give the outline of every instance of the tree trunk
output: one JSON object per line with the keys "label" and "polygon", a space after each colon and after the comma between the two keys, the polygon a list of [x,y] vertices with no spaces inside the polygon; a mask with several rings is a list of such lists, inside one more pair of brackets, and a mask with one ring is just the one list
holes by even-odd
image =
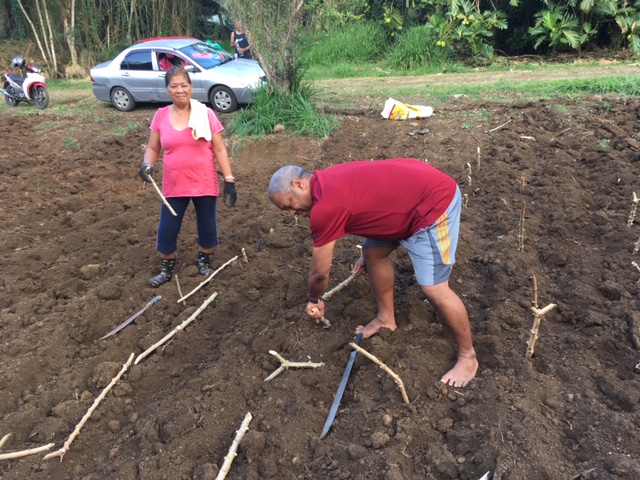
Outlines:
{"label": "tree trunk", "polygon": [[48,62],[48,56],[45,51],[43,47],[37,30],[33,22],[27,13],[21,1],[22,0],[16,0],[19,6],[27,21],[31,27],[37,44],[40,50],[42,57],[45,62]]}

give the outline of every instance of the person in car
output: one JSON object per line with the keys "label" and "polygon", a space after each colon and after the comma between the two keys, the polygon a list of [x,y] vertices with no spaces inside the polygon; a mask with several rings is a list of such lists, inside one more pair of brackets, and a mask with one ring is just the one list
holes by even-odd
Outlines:
{"label": "person in car", "polygon": [[162,70],[166,71],[170,70],[173,66],[180,66],[185,67],[187,64],[187,62],[181,60],[174,55],[170,53],[160,53],[158,56],[158,65]]}
{"label": "person in car", "polygon": [[243,26],[241,21],[237,21],[235,24],[235,30],[231,34],[231,46],[236,48],[237,53],[239,58],[253,59],[249,37],[249,33],[243,31]]}
{"label": "person in car", "polygon": [[455,259],[461,209],[461,194],[455,179],[420,160],[401,158],[388,160],[351,162],[340,164],[312,173],[298,166],[283,166],[271,178],[268,188],[269,199],[279,208],[292,214],[309,217],[313,248],[308,284],[306,313],[318,320],[324,315],[325,306],[322,297],[328,286],[335,242],[346,234],[364,236],[363,254],[355,264],[354,275],[366,269],[376,300],[378,309],[376,317],[367,324],[355,329],[366,338],[376,334],[382,327],[395,331],[397,327],[394,309],[394,272],[390,255],[400,244],[406,248],[413,264],[417,282],[439,317],[452,333],[458,348],[457,362],[441,379],[442,383],[457,387],[465,386],[475,377],[478,366],[467,311],[459,296],[450,288],[448,282]]}
{"label": "person in car", "polygon": [[145,181],[151,181],[160,152],[164,149],[162,192],[176,214],[175,216],[163,202],[161,209],[157,235],[157,248],[161,261],[161,272],[149,280],[151,287],[158,287],[172,278],[177,260],[177,241],[183,218],[189,203],[193,202],[196,212],[198,253],[197,264],[200,275],[209,275],[214,272],[210,269],[211,256],[219,243],[216,205],[220,191],[216,169],[219,168],[224,178],[224,202],[234,206],[237,197],[234,178],[229,158],[222,136],[223,127],[213,111],[201,103],[191,98],[193,89],[189,75],[182,67],[178,66],[170,69],[165,75],[165,86],[173,103],[157,110],[151,122],[149,138],[139,176]]}

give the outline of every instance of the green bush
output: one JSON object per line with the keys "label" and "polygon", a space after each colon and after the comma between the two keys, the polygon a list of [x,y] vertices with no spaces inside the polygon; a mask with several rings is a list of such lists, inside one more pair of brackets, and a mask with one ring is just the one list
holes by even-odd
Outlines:
{"label": "green bush", "polygon": [[371,22],[359,22],[328,33],[311,38],[301,39],[301,46],[300,61],[306,65],[331,65],[337,63],[366,63],[378,59],[384,55],[387,43],[387,39],[384,30],[381,26]]}
{"label": "green bush", "polygon": [[303,81],[291,90],[281,91],[268,91],[265,87],[255,91],[255,99],[249,108],[243,108],[230,126],[230,131],[240,136],[261,136],[275,132],[276,125],[284,125],[287,130],[303,135],[325,137],[337,128],[337,120],[318,111],[312,102],[315,92],[311,85]]}
{"label": "green bush", "polygon": [[421,69],[427,66],[434,66],[439,68],[447,64],[449,60],[448,50],[437,45],[438,40],[431,29],[425,26],[411,27],[399,37],[396,49],[387,56],[386,63],[390,69],[391,68],[404,70]]}

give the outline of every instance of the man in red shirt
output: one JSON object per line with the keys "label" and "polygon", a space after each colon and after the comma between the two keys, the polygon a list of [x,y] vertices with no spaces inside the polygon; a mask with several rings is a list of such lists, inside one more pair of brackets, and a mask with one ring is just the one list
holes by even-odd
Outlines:
{"label": "man in red shirt", "polygon": [[441,378],[441,382],[457,387],[465,386],[474,378],[478,367],[466,308],[457,294],[450,289],[448,281],[454,261],[458,235],[461,204],[460,192],[455,180],[433,167],[419,160],[399,158],[391,160],[352,162],[337,165],[311,173],[298,166],[281,167],[272,177],[267,192],[276,207],[294,214],[309,217],[313,243],[312,263],[308,278],[307,313],[318,320],[326,308],[321,298],[328,286],[335,241],[346,234],[363,235],[363,256],[355,263],[354,274],[366,268],[378,307],[377,316],[365,326],[358,326],[356,332],[367,338],[375,334],[383,327],[396,331],[393,293],[394,271],[389,255],[401,244],[406,248],[411,258],[418,283],[444,323],[452,332],[458,347],[458,358],[455,366]]}

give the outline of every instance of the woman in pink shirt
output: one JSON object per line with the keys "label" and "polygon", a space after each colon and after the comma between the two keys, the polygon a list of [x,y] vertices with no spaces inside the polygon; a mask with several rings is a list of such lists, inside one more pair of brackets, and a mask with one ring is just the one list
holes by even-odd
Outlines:
{"label": "woman in pink shirt", "polygon": [[[158,109],[151,122],[149,139],[140,171],[141,179],[150,181],[161,150],[164,150],[162,192],[177,215],[172,213],[166,205],[162,204],[158,229],[157,246],[162,265],[161,272],[150,279],[149,284],[155,288],[167,282],[172,278],[177,258],[177,239],[188,203],[193,202],[196,213],[199,249],[197,263],[200,274],[209,275],[214,272],[210,269],[211,256],[219,242],[217,227],[216,202],[220,192],[216,164],[224,177],[224,192],[223,201],[234,205],[237,197],[234,178],[226,148],[221,134],[223,127],[211,109],[191,99],[193,89],[189,75],[181,66],[170,68],[164,77],[167,91],[173,101],[172,105]],[[196,117],[199,112],[199,125],[195,128],[192,113]]]}

